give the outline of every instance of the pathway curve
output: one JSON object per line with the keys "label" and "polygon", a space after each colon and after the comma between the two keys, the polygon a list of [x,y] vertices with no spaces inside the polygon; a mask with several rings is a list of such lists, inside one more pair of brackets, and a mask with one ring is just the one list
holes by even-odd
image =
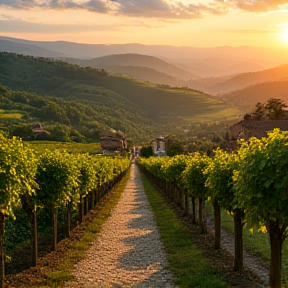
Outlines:
{"label": "pathway curve", "polygon": [[99,234],[87,252],[86,258],[76,264],[73,274],[76,276],[76,281],[66,283],[65,287],[91,288],[98,287],[150,287],[162,287],[169,288],[174,287],[171,273],[167,268],[167,260],[154,217],[145,194],[141,178],[137,166],[132,164],[130,177],[118,203],[113,210],[111,215],[103,225]]}

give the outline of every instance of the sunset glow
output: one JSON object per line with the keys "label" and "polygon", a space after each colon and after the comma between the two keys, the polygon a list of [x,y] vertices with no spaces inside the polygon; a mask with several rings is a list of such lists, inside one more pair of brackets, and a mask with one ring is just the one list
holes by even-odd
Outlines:
{"label": "sunset glow", "polygon": [[282,38],[284,42],[288,44],[288,28],[287,28],[283,31],[282,36]]}
{"label": "sunset glow", "polygon": [[0,24],[1,30],[0,35],[33,40],[60,40],[94,44],[111,43],[128,43],[157,44],[180,46],[210,47],[215,46],[257,46],[278,47],[283,46],[283,41],[288,42],[287,28],[283,34],[282,38],[279,42],[279,27],[288,20],[288,5],[287,0],[264,1],[256,0],[231,0],[227,1],[221,0],[181,0],[177,1],[165,0],[145,0],[141,1],[123,0],[69,0],[65,1],[39,0],[1,0],[0,5]]}

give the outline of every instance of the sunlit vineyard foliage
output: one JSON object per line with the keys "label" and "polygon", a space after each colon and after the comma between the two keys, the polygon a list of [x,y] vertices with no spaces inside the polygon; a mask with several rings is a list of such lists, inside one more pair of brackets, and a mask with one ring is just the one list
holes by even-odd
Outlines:
{"label": "sunlit vineyard foliage", "polygon": [[281,262],[286,263],[288,255],[284,255],[285,259],[282,259],[282,245],[288,234],[288,143],[288,133],[275,128],[274,132],[269,132],[267,137],[260,140],[252,137],[248,143],[243,141],[239,143],[240,147],[238,151],[230,154],[219,149],[215,151],[213,157],[209,157],[196,153],[186,156],[140,159],[140,164],[154,183],[161,188],[178,204],[187,210],[189,195],[192,200],[192,216],[195,223],[195,198],[198,198],[199,208],[198,222],[201,228],[201,232],[205,234],[205,223],[203,223],[203,203],[209,197],[213,201],[215,225],[215,248],[220,249],[221,231],[221,218],[220,207],[226,210],[233,216],[234,222],[235,248],[235,255],[234,270],[243,270],[243,249],[242,232],[244,224],[256,228],[266,229],[269,235],[271,249],[269,287],[281,287]]}
{"label": "sunlit vineyard foliage", "polygon": [[69,153],[62,150],[39,150],[31,149],[29,145],[24,145],[20,139],[15,138],[7,139],[0,132],[0,237],[0,255],[1,259],[0,268],[0,279],[2,283],[5,274],[4,267],[4,262],[5,258],[3,245],[5,221],[9,215],[10,222],[21,208],[27,214],[31,228],[31,242],[32,246],[31,265],[37,265],[38,252],[37,243],[37,215],[40,211],[45,209],[51,212],[50,214],[53,220],[53,242],[52,249],[57,251],[57,213],[60,211],[65,212],[66,230],[66,237],[69,237],[70,229],[71,213],[77,214],[80,223],[83,217],[121,178],[129,167],[131,159],[119,157],[104,157],[104,156],[74,153]]}
{"label": "sunlit vineyard foliage", "polygon": [[[50,150],[54,151],[55,150],[64,151],[64,150],[70,154],[81,153],[81,154],[86,153],[91,154],[89,155],[100,154],[101,152],[100,142],[94,143],[82,143],[64,142],[42,141],[31,141],[29,146],[33,150],[41,152],[46,150]],[[25,145],[27,145],[27,142],[25,142]]]}

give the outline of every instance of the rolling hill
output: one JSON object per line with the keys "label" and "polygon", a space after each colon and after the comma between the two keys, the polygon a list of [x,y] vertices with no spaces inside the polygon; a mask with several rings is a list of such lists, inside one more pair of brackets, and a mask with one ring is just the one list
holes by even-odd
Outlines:
{"label": "rolling hill", "polygon": [[240,90],[251,85],[274,81],[280,81],[287,77],[288,77],[288,63],[277,67],[261,71],[241,74],[233,76],[218,78],[208,78],[199,80],[192,80],[187,83],[187,87],[193,87],[197,89],[201,90],[214,95],[220,94],[227,93],[231,91]]}
{"label": "rolling hill", "polygon": [[184,85],[185,81],[179,79],[161,72],[156,71],[155,69],[146,67],[120,66],[110,66],[103,68],[108,72],[114,74],[126,75],[142,81],[146,81],[155,84],[163,85],[167,85],[175,87],[179,87]]}
{"label": "rolling hill", "polygon": [[48,50],[44,48],[39,47],[35,45],[23,43],[19,43],[3,39],[2,40],[0,36],[0,51],[3,52],[7,52],[25,55],[29,55],[37,57],[43,57],[58,58],[65,57],[65,55],[60,53]]}
{"label": "rolling hill", "polygon": [[[179,46],[157,45],[146,45],[134,43],[122,44],[87,44],[59,41],[34,41],[0,36],[0,39],[8,41],[13,44],[14,49],[17,45],[21,45],[25,44],[26,50],[25,54],[33,56],[51,57],[48,55],[39,55],[34,53],[35,47],[49,51],[65,57],[88,59],[117,54],[125,54],[129,53],[147,55],[156,57],[192,74],[200,75],[202,77],[215,77],[267,69],[288,62],[288,55],[285,48],[268,48],[247,46],[233,47],[226,46],[214,47],[193,47]],[[7,51],[14,51],[21,54],[21,47],[17,50],[6,50]],[[0,51],[4,51],[0,46]],[[165,73],[167,71],[158,71]]]}
{"label": "rolling hill", "polygon": [[[2,106],[8,101],[11,105],[11,109],[15,110],[24,109],[26,114],[41,106],[46,107],[45,113],[37,113],[38,117],[45,114],[48,122],[48,115],[51,108],[56,118],[63,124],[72,125],[79,133],[86,129],[100,129],[104,127],[110,127],[128,133],[130,137],[139,139],[148,138],[153,134],[167,131],[184,123],[195,121],[216,121],[230,119],[239,115],[239,110],[221,101],[201,92],[188,89],[171,88],[154,85],[145,82],[137,81],[127,77],[107,74],[105,70],[99,70],[92,68],[84,68],[56,60],[51,60],[7,53],[0,53],[1,68],[0,73],[0,84],[9,87],[10,89],[36,95],[41,98],[35,100],[37,107],[28,107],[26,112],[25,104],[29,106],[29,101],[14,97],[12,103],[7,100],[0,102],[0,108],[8,110]],[[62,106],[66,107],[63,112]],[[17,107],[21,104],[21,108]]]}
{"label": "rolling hill", "polygon": [[175,64],[170,58],[170,63],[173,63],[174,65],[186,70],[203,78],[214,77],[221,77],[236,74],[248,72],[252,72],[259,71],[271,66],[269,62],[250,59],[229,58],[229,57],[223,58],[209,58],[206,54],[206,58],[196,59],[191,58],[175,60]]}
{"label": "rolling hill", "polygon": [[81,60],[81,65],[85,67],[86,66],[97,68],[116,67],[123,67],[121,66],[130,67],[128,66],[137,67],[144,67],[151,68],[159,72],[164,73],[176,78],[186,80],[197,77],[191,73],[184,70],[153,56],[137,54],[128,53],[126,54],[119,54],[106,56],[93,59],[85,60]]}
{"label": "rolling hill", "polygon": [[268,99],[273,98],[283,99],[285,103],[288,104],[288,76],[282,81],[276,81],[266,82],[258,84],[252,85],[243,89],[231,92],[222,96],[221,98],[226,101],[236,106],[243,111],[248,113],[254,110],[256,103],[260,102],[263,103],[267,102]]}

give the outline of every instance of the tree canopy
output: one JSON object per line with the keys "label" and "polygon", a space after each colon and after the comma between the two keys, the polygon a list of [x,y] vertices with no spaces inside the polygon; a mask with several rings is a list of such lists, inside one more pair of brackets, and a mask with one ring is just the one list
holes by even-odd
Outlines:
{"label": "tree canopy", "polygon": [[255,110],[250,114],[246,114],[244,117],[245,120],[251,120],[249,119],[258,120],[280,120],[287,119],[288,115],[287,110],[286,111],[287,106],[282,99],[270,98],[267,102],[262,104],[263,103],[258,102],[255,107]]}

